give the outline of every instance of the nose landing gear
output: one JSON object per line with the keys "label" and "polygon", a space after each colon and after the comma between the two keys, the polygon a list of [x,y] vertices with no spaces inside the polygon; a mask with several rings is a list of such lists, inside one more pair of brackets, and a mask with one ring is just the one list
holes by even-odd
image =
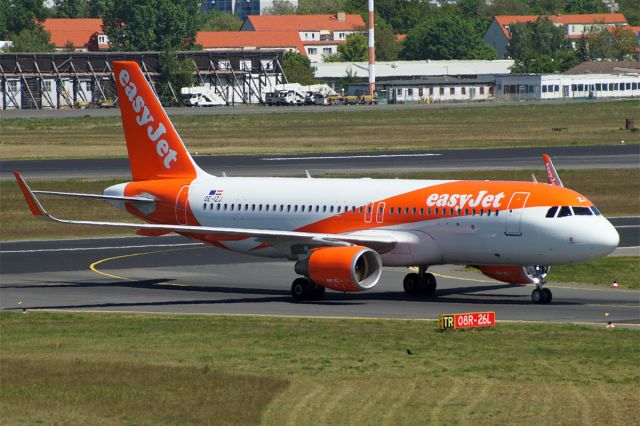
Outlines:
{"label": "nose landing gear", "polygon": [[403,283],[404,290],[407,295],[432,295],[435,293],[437,286],[437,282],[435,276],[431,273],[426,272],[427,270],[427,266],[419,266],[419,273],[410,273],[405,276]]}
{"label": "nose landing gear", "polygon": [[552,293],[550,289],[543,287],[546,283],[546,277],[548,273],[550,268],[548,267],[536,265],[531,267],[528,272],[533,279],[534,283],[536,284],[536,288],[532,292],[531,297],[533,304],[549,304],[552,300]]}

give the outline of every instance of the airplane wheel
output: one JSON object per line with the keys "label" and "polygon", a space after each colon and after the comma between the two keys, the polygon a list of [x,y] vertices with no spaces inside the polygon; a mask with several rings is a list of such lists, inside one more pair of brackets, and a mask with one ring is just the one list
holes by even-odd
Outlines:
{"label": "airplane wheel", "polygon": [[320,300],[324,299],[325,293],[325,287],[309,282],[314,286],[313,299],[316,300]]}
{"label": "airplane wheel", "polygon": [[309,281],[304,278],[296,278],[293,282],[291,288],[291,293],[294,300],[299,301],[305,300],[309,298]]}
{"label": "airplane wheel", "polygon": [[542,303],[547,304],[551,302],[552,300],[552,292],[547,288],[543,288],[542,291],[543,295],[543,299]]}
{"label": "airplane wheel", "polygon": [[425,285],[423,290],[425,294],[429,295],[433,295],[435,293],[437,286],[437,281],[435,277],[432,273],[426,273],[424,279],[424,283]]}
{"label": "airplane wheel", "polygon": [[417,294],[420,290],[420,279],[418,274],[414,273],[410,273],[405,276],[403,282],[403,286],[405,293],[409,295],[413,295]]}
{"label": "airplane wheel", "polygon": [[535,304],[539,304],[543,302],[543,292],[539,289],[537,288],[533,290],[531,296],[532,302]]}

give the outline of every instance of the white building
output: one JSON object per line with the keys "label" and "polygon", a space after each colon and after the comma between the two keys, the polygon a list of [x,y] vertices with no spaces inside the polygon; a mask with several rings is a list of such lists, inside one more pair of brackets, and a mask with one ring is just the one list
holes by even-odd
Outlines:
{"label": "white building", "polygon": [[[440,61],[428,60],[421,60],[417,61],[399,61],[377,62],[375,66],[377,81],[393,79],[397,80],[441,76],[474,76],[492,74],[508,74],[515,61],[511,60],[444,60]],[[315,75],[318,80],[331,80],[344,79],[347,75],[364,79],[368,78],[368,62],[323,62],[315,65],[316,69]]]}
{"label": "white building", "polygon": [[531,99],[611,98],[627,98],[640,97],[640,75],[590,74],[565,75],[559,74],[515,74],[511,75],[495,76],[495,98],[524,100]]}

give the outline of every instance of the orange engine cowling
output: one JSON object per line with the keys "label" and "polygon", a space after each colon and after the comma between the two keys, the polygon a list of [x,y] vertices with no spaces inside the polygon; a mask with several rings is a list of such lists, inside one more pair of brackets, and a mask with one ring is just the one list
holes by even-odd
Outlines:
{"label": "orange engine cowling", "polygon": [[329,247],[314,249],[308,259],[297,263],[295,269],[300,274],[307,275],[316,284],[334,290],[346,292],[356,292],[372,288],[378,283],[382,270],[382,263],[379,254],[373,250],[362,246],[345,246],[343,247]]}
{"label": "orange engine cowling", "polygon": [[507,266],[486,265],[482,266],[473,266],[480,270],[484,275],[502,282],[513,284],[527,284],[536,283],[547,275],[550,269],[548,266],[533,265],[529,266]]}

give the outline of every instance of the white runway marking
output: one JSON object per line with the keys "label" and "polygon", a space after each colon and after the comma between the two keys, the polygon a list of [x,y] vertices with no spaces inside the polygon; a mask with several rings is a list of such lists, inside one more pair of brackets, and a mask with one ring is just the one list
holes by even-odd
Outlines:
{"label": "white runway marking", "polygon": [[618,226],[616,226],[614,227],[618,229],[621,228],[636,228],[640,227],[640,225],[622,225]]}
{"label": "white runway marking", "polygon": [[265,158],[261,158],[261,160],[266,161],[277,161],[300,160],[315,160],[338,159],[351,159],[374,158],[385,158],[408,157],[419,157],[440,156],[443,154],[429,153],[421,153],[417,154],[391,154],[369,155],[360,155],[338,156],[327,156],[305,157],[281,157]]}
{"label": "white runway marking", "polygon": [[143,248],[170,247],[178,247],[191,246],[204,245],[204,243],[185,243],[181,244],[163,244],[141,245],[119,246],[95,247],[69,248],[46,249],[16,250],[0,251],[0,254],[21,253],[28,253],[51,252],[67,252],[80,251],[99,250],[120,249]]}

